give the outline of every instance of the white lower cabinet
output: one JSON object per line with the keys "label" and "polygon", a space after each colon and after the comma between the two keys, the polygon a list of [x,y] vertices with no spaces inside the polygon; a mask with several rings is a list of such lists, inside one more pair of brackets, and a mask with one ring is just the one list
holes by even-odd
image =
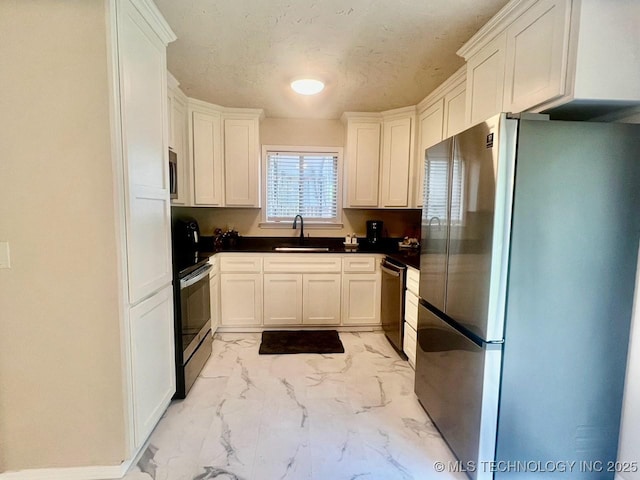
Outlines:
{"label": "white lower cabinet", "polygon": [[142,445],[157,423],[168,405],[175,391],[174,339],[173,334],[174,322],[172,288],[168,286],[151,297],[130,308],[130,344],[134,430],[134,443],[136,448]]}
{"label": "white lower cabinet", "polygon": [[407,289],[405,292],[405,316],[404,320],[416,330],[417,329],[418,303],[419,301],[417,296]]}
{"label": "white lower cabinet", "polygon": [[[216,255],[219,266],[221,318],[220,325],[228,331],[239,328],[299,326],[380,326],[380,308],[381,286],[380,273],[377,266],[379,259],[376,255],[304,254],[273,253],[261,254],[245,254],[224,253]],[[214,285],[212,280],[212,325],[214,314]]]}
{"label": "white lower cabinet", "polygon": [[258,273],[220,273],[221,283],[220,287],[221,297],[221,325],[246,326],[258,326],[262,325],[263,298],[262,279],[262,274]]}
{"label": "white lower cabinet", "polygon": [[303,275],[294,273],[265,273],[263,281],[264,291],[264,325],[294,325],[302,323],[303,307]]}
{"label": "white lower cabinet", "polygon": [[310,273],[306,274],[294,273],[264,273],[264,324],[273,326],[278,325],[335,325],[340,324],[340,303],[335,300],[340,298],[341,275],[337,273]]}
{"label": "white lower cabinet", "polygon": [[209,262],[213,267],[210,273],[210,309],[211,331],[213,335],[220,323],[220,274],[217,268],[217,259],[213,256]]}
{"label": "white lower cabinet", "polygon": [[341,274],[337,273],[331,273],[327,274],[303,274],[303,324],[316,325],[340,325],[340,296]]}
{"label": "white lower cabinet", "polygon": [[411,366],[415,369],[416,358],[417,338],[417,331],[406,322],[405,321],[404,327],[403,350],[406,355]]}
{"label": "white lower cabinet", "polygon": [[381,281],[379,273],[351,273],[344,275],[343,281],[342,298],[342,312],[343,324],[348,325],[371,324],[380,324],[381,288]]}
{"label": "white lower cabinet", "polygon": [[410,364],[415,368],[417,337],[418,309],[419,301],[418,295],[419,291],[419,284],[420,272],[412,267],[408,267],[407,274],[405,296],[405,307],[403,349],[408,358]]}
{"label": "white lower cabinet", "polygon": [[220,323],[220,274],[215,274],[210,277],[210,284],[211,324],[211,331],[213,335]]}

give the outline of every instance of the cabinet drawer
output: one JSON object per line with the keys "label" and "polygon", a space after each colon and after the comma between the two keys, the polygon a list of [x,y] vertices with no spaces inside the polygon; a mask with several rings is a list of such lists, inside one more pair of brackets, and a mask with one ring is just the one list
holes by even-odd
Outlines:
{"label": "cabinet drawer", "polygon": [[416,331],[409,325],[405,322],[404,328],[403,347],[403,352],[407,355],[409,362],[414,369],[415,367],[416,355],[417,335]]}
{"label": "cabinet drawer", "polygon": [[362,256],[358,255],[353,257],[347,258],[342,258],[342,264],[343,272],[348,273],[372,273],[376,271],[376,257]]}
{"label": "cabinet drawer", "polygon": [[220,259],[220,272],[247,272],[260,273],[262,269],[262,257],[231,256],[225,256]]}
{"label": "cabinet drawer", "polygon": [[412,293],[417,296],[419,295],[419,281],[420,275],[419,271],[411,267],[407,267],[406,289]]}
{"label": "cabinet drawer", "polygon": [[417,329],[418,303],[418,297],[411,292],[406,290],[405,295],[405,321],[411,325],[415,329]]}
{"label": "cabinet drawer", "polygon": [[219,259],[217,255],[214,255],[210,257],[208,263],[213,267],[212,272],[217,274],[219,262]]}
{"label": "cabinet drawer", "polygon": [[329,256],[323,254],[317,255],[312,254],[292,255],[286,253],[269,255],[264,258],[264,272],[287,273],[318,273],[341,272],[341,258]]}

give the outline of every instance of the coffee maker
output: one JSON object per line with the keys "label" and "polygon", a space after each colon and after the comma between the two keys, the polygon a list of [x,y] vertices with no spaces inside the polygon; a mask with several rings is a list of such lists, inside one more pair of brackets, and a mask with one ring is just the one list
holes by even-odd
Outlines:
{"label": "coffee maker", "polygon": [[378,245],[382,240],[383,226],[383,222],[380,220],[370,220],[366,222],[367,238],[367,242],[371,245]]}

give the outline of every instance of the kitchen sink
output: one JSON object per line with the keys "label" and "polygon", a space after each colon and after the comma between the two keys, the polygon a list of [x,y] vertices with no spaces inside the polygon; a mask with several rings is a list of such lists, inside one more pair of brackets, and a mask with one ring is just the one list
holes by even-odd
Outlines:
{"label": "kitchen sink", "polygon": [[278,246],[274,247],[274,251],[281,252],[329,252],[331,248],[324,246]]}

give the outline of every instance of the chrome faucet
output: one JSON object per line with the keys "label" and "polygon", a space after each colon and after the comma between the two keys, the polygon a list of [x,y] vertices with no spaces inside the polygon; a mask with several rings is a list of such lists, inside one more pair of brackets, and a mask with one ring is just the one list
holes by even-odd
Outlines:
{"label": "chrome faucet", "polygon": [[303,217],[299,214],[294,217],[293,227],[291,228],[296,229],[297,227],[297,219],[300,218],[300,237],[299,235],[300,240],[300,244],[304,244],[304,224]]}
{"label": "chrome faucet", "polygon": [[435,216],[434,216],[429,220],[428,225],[430,227],[432,227],[432,224],[434,220],[437,222],[437,226],[439,231],[441,228],[441,221],[439,217]]}

